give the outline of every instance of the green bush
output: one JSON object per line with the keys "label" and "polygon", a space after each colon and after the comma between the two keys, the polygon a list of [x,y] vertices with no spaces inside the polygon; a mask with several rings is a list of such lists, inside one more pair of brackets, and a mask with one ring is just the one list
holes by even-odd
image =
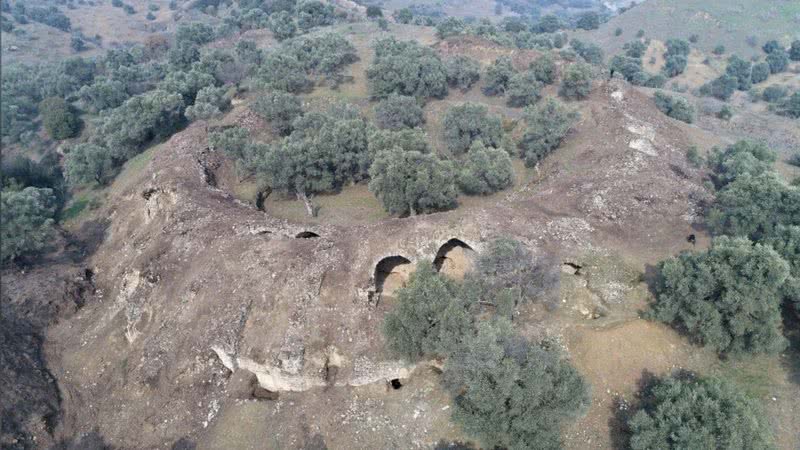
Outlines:
{"label": "green bush", "polygon": [[488,67],[485,76],[485,85],[483,89],[484,93],[490,96],[503,95],[507,89],[510,81],[515,72],[510,58],[506,57],[500,57],[495,60],[493,64]]}
{"label": "green bush", "polygon": [[291,133],[292,129],[292,124],[295,119],[303,115],[303,110],[301,102],[299,98],[289,93],[277,91],[273,91],[258,97],[250,107],[258,116],[268,121],[277,132],[282,135],[287,135]]}
{"label": "green bush", "polygon": [[436,36],[440,39],[445,39],[449,37],[459,35],[463,33],[466,26],[463,20],[450,16],[440,21],[436,26]]}
{"label": "green bush", "polygon": [[375,59],[367,71],[370,92],[371,98],[384,98],[393,93],[401,95],[420,97],[433,97],[440,98],[447,94],[448,88],[447,70],[436,52],[413,41],[397,41],[392,37],[376,41],[375,47]]}
{"label": "green bush", "polygon": [[266,55],[259,69],[259,74],[260,78],[266,87],[276,90],[292,93],[296,93],[304,91],[311,87],[311,82],[307,77],[304,64],[292,55],[286,54],[279,51],[275,51]]}
{"label": "green bush", "polygon": [[387,212],[396,215],[426,213],[449,209],[455,207],[457,194],[455,183],[455,170],[451,162],[441,160],[434,154],[425,154],[414,151],[407,151],[397,148],[393,150],[384,151],[378,154],[369,170],[370,179],[369,188],[382,202]]}
{"label": "green bush", "polygon": [[567,99],[578,100],[587,98],[591,92],[592,84],[592,70],[590,65],[579,63],[569,65],[564,73],[561,85],[559,91],[559,95]]}
{"label": "green bush", "polygon": [[317,193],[336,191],[349,182],[355,182],[365,179],[370,163],[367,141],[367,123],[355,108],[350,106],[335,106],[324,112],[307,113],[294,121],[292,134],[270,148],[260,165],[259,178],[273,189],[277,191],[305,198]]}
{"label": "green bush", "polygon": [[579,15],[576,22],[576,27],[586,30],[594,30],[599,28],[600,22],[600,18],[596,12],[586,12]]}
{"label": "green bush", "polygon": [[707,215],[707,222],[712,232],[717,235],[746,236],[755,240],[772,235],[778,225],[800,223],[800,189],[788,185],[774,173],[769,172],[754,176],[742,176],[731,182],[718,192],[715,202]]}
{"label": "green bush", "polygon": [[790,59],[793,61],[800,61],[800,39],[795,39],[791,44],[789,52]]}
{"label": "green bush", "polygon": [[416,270],[411,276],[407,284],[396,292],[395,307],[385,315],[383,330],[388,349],[410,361],[415,361],[423,357],[432,355],[447,356],[470,334],[473,320],[456,284],[448,278],[439,274],[431,263],[424,262],[417,265]]}
{"label": "green bush", "polygon": [[786,86],[773,84],[769,86],[762,91],[762,99],[767,102],[771,103],[775,103],[785,98],[788,94],[788,89]]}
{"label": "green bush", "polygon": [[787,116],[795,119],[800,118],[800,91],[793,94],[787,99],[781,103],[778,109],[778,114]]}
{"label": "green bush", "polygon": [[268,24],[268,27],[278,41],[282,41],[294,37],[297,33],[297,26],[292,15],[288,12],[284,11],[280,11],[270,16]]}
{"label": "green bush", "polygon": [[419,128],[410,129],[409,128],[397,130],[384,130],[374,129],[370,131],[368,139],[368,148],[369,154],[373,157],[383,151],[394,151],[398,148],[403,151],[415,151],[424,154],[430,153],[429,139],[425,131]]}
{"label": "green bush", "polygon": [[532,71],[526,71],[513,75],[509,83],[506,93],[508,107],[523,107],[531,105],[539,101],[543,84],[537,79],[536,74]]}
{"label": "green bush", "polygon": [[667,94],[662,91],[657,91],[654,95],[654,101],[657,108],[668,116],[687,123],[692,123],[694,120],[694,108],[685,98],[679,97],[674,97]]}
{"label": "green bush", "polygon": [[554,60],[551,54],[548,53],[534,60],[530,65],[530,69],[534,74],[537,80],[545,84],[552,84],[556,81],[557,73],[557,68]]}
{"label": "green bush", "polygon": [[769,64],[765,62],[753,64],[751,75],[751,80],[753,84],[757,84],[767,80],[771,72]]}
{"label": "green bush", "polygon": [[424,116],[422,108],[414,97],[409,97],[393,94],[381,101],[375,107],[375,121],[378,126],[383,129],[397,130],[405,128],[414,128],[424,124]]}
{"label": "green bush", "polygon": [[208,138],[209,147],[213,150],[220,150],[233,159],[237,163],[237,168],[246,170],[249,168],[245,149],[249,137],[249,133],[246,129],[239,127],[232,127],[209,133]]}
{"label": "green bush", "polygon": [[450,86],[457,87],[463,91],[467,91],[474,84],[480,79],[480,66],[478,62],[468,57],[460,55],[449,59],[446,63],[447,80]]}
{"label": "green bush", "polygon": [[766,417],[755,401],[747,397],[736,387],[716,378],[675,377],[670,376],[657,379],[644,389],[638,410],[627,423],[631,434],[629,446],[633,450],[680,448],[689,449],[775,449]]}
{"label": "green bush", "polygon": [[778,353],[786,347],[786,341],[781,332],[781,292],[789,274],[789,265],[772,248],[741,238],[730,238],[723,236],[714,239],[711,248],[704,252],[684,253],[677,257],[662,261],[658,267],[658,277],[654,288],[656,299],[649,314],[650,317],[671,325],[684,332],[699,344],[709,347],[722,354],[757,353]]}
{"label": "green bush", "polygon": [[752,64],[748,61],[742,59],[735,55],[734,55],[729,58],[727,67],[726,68],[726,73],[731,76],[737,78],[738,82],[738,90],[745,91],[749,90],[752,84],[751,76],[752,68]]}
{"label": "green bush", "polygon": [[468,151],[473,142],[480,140],[486,145],[497,148],[501,144],[502,134],[502,126],[500,118],[489,114],[486,106],[474,103],[467,103],[452,107],[445,113],[442,123],[445,143],[449,151],[456,156]]}
{"label": "green bush", "polygon": [[721,151],[716,148],[709,154],[708,165],[712,172],[711,178],[718,190],[741,176],[757,176],[771,171],[773,165],[777,159],[777,154],[761,142],[739,141]]}
{"label": "green bush", "polygon": [[95,144],[86,143],[76,145],[66,156],[65,161],[65,170],[67,179],[72,186],[76,185],[94,183],[101,185],[105,184],[114,176],[114,166],[112,158],[108,150]]}
{"label": "green bush", "polygon": [[771,73],[774,74],[786,71],[788,67],[789,61],[789,55],[782,49],[768,54],[765,61],[769,64]]}
{"label": "green bush", "polygon": [[697,168],[702,167],[704,162],[703,158],[700,154],[698,148],[695,146],[691,146],[687,151],[686,156],[691,165]]}
{"label": "green bush", "polygon": [[568,109],[555,99],[548,99],[525,109],[527,128],[519,144],[521,155],[527,167],[532,167],[559,146],[579,116],[577,113]]}
{"label": "green bush", "polygon": [[580,56],[587,62],[594,65],[599,65],[603,63],[604,58],[604,54],[601,48],[594,44],[588,44],[576,39],[571,39],[570,45],[576,53]]}
{"label": "green bush", "polygon": [[52,189],[44,188],[27,187],[19,191],[3,190],[0,194],[0,261],[5,264],[21,257],[34,255],[45,249],[52,241],[55,236],[54,222],[56,199]]}
{"label": "green bush", "polygon": [[718,44],[712,51],[713,54],[718,55],[718,56],[723,54],[726,52],[726,48],[724,45]]}
{"label": "green bush", "polygon": [[39,105],[39,111],[41,112],[43,125],[50,137],[56,140],[61,140],[73,137],[77,134],[80,128],[80,120],[72,110],[70,106],[63,98],[55,97],[50,97],[43,100]]}
{"label": "green bush", "polygon": [[509,322],[502,320],[479,323],[475,334],[469,334],[446,361],[442,380],[453,397],[453,418],[467,434],[474,437],[486,448],[516,448],[561,449],[561,429],[566,421],[577,418],[585,412],[591,402],[589,387],[577,371],[553,346],[535,345],[513,334]]}
{"label": "green bush", "polygon": [[462,191],[470,195],[487,195],[510,187],[515,179],[511,159],[505,150],[485,147],[481,141],[475,141],[467,153],[458,177],[458,183]]}

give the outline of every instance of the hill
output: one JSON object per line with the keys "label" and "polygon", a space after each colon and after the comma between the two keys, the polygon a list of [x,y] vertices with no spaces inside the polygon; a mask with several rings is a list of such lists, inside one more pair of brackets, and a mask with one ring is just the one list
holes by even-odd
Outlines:
{"label": "hill", "polygon": [[[758,54],[763,43],[771,39],[776,39],[788,45],[791,40],[800,37],[800,2],[763,0],[708,0],[701,2],[694,0],[648,0],[609,20],[597,30],[588,32],[580,31],[576,35],[591,39],[609,53],[617,53],[623,44],[635,39],[637,31],[643,29],[646,37],[664,41],[669,38],[678,37],[686,39],[695,34],[699,35],[698,47],[708,54],[719,44],[725,45],[729,53],[736,53],[748,57]],[[621,36],[615,36],[616,28],[622,28]]]}

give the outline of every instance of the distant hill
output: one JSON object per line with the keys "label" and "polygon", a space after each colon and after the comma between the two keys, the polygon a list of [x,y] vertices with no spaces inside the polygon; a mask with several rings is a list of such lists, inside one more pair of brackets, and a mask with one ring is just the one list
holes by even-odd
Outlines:
{"label": "distant hill", "polygon": [[[634,39],[638,30],[643,29],[648,37],[662,41],[672,37],[688,38],[692,33],[700,36],[696,47],[708,53],[719,44],[725,45],[727,52],[747,56],[758,54],[763,43],[770,39],[777,39],[788,45],[792,39],[800,38],[800,0],[647,0],[604,24],[597,30],[589,32],[579,31],[576,36],[590,39],[610,53],[618,52],[624,43]],[[756,36],[755,45],[748,43],[748,36]],[[617,27],[624,31],[620,36],[615,36]]]}

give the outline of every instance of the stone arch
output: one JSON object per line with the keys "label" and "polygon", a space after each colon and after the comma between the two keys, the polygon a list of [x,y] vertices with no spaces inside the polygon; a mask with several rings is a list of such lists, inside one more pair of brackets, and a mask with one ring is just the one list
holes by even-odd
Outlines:
{"label": "stone arch", "polygon": [[441,273],[456,279],[462,279],[467,272],[472,269],[474,262],[474,249],[462,240],[456,238],[452,238],[443,244],[438,250],[434,259],[434,267]]}
{"label": "stone arch", "polygon": [[400,255],[392,255],[382,259],[376,264],[374,273],[375,293],[383,295],[392,295],[394,291],[404,285],[413,270],[413,266],[410,260]]}
{"label": "stone arch", "polygon": [[321,236],[320,235],[311,231],[306,230],[299,233],[294,237],[297,238],[304,239],[313,238],[318,238]]}

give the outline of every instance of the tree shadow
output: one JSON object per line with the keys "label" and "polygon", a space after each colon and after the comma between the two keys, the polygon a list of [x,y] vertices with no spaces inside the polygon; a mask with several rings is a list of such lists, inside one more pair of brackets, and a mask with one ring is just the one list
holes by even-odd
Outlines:
{"label": "tree shadow", "polygon": [[800,385],[800,315],[787,301],[783,308],[783,325],[784,333],[789,342],[789,346],[780,358],[782,364],[787,368],[789,380],[795,384]]}

